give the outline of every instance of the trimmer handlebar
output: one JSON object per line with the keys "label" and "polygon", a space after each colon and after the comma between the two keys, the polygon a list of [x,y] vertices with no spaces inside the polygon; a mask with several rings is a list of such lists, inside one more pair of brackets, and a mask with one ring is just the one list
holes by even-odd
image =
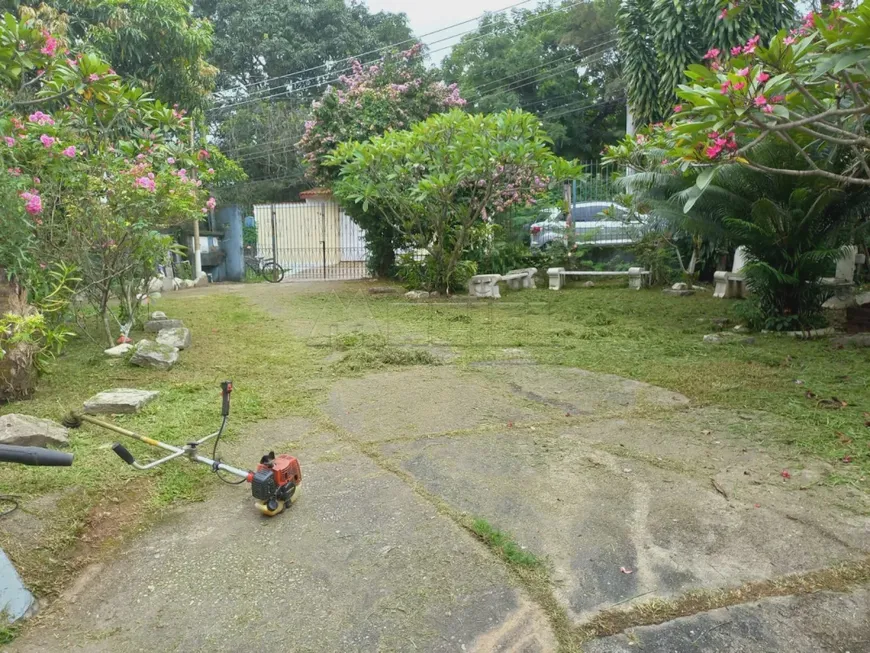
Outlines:
{"label": "trimmer handlebar", "polygon": [[72,466],[74,457],[72,454],[56,451],[38,447],[33,447],[10,445],[0,445],[0,462],[8,462],[36,466]]}
{"label": "trimmer handlebar", "polygon": [[233,389],[232,381],[225,381],[221,383],[222,403],[222,416],[225,417],[229,416],[230,410],[230,396]]}

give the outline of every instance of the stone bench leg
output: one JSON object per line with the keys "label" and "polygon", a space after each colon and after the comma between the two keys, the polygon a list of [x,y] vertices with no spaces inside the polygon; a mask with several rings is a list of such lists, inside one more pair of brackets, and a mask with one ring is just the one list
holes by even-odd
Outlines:
{"label": "stone bench leg", "polygon": [[745,277],[732,275],[728,279],[728,295],[730,298],[743,299],[748,296],[748,292]]}
{"label": "stone bench leg", "polygon": [[496,299],[500,298],[500,293],[498,284],[501,279],[501,275],[475,275],[468,281],[468,289],[469,295],[480,298],[491,298]]}
{"label": "stone bench leg", "polygon": [[560,290],[564,284],[564,276],[565,268],[549,268],[547,272],[549,280],[549,288],[552,290]]}
{"label": "stone bench leg", "polygon": [[526,275],[523,279],[523,287],[529,289],[535,289],[535,283],[534,278],[537,273],[537,268],[529,268],[525,269]]}
{"label": "stone bench leg", "polygon": [[628,270],[629,280],[629,289],[636,290],[641,290],[643,286],[644,280],[643,269],[639,267],[633,267]]}
{"label": "stone bench leg", "polygon": [[523,278],[517,277],[512,278],[508,278],[507,283],[508,287],[512,290],[519,290],[524,287],[523,282]]}
{"label": "stone bench leg", "polygon": [[716,298],[730,298],[730,289],[729,279],[730,273],[726,271],[719,271],[714,273],[715,288],[713,295]]}

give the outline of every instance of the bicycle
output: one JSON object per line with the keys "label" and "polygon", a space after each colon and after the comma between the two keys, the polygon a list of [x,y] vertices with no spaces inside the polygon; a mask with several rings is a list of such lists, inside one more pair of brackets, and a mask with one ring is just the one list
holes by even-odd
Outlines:
{"label": "bicycle", "polygon": [[286,271],[277,263],[272,259],[266,259],[262,257],[252,256],[245,256],[245,262],[246,268],[252,272],[256,276],[260,276],[267,281],[271,283],[277,283],[283,280]]}

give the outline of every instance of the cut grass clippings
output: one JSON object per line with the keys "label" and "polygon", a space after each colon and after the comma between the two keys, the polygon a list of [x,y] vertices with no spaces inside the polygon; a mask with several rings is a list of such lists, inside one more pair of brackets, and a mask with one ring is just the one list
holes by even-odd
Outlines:
{"label": "cut grass clippings", "polygon": [[[498,359],[520,348],[538,363],[571,366],[646,382],[687,395],[697,405],[716,405],[736,410],[759,410],[783,417],[786,427],[775,436],[777,444],[785,444],[795,454],[811,454],[832,463],[831,482],[852,484],[863,489],[870,487],[870,430],[862,413],[870,410],[870,349],[838,349],[827,339],[807,341],[776,335],[755,335],[755,344],[730,343],[718,345],[702,343],[703,336],[721,329],[722,317],[737,325],[734,311],[740,300],[718,300],[703,292],[691,297],[669,297],[656,290],[631,291],[617,283],[588,288],[571,287],[559,292],[541,289],[509,292],[499,301],[475,301],[465,297],[418,302],[367,294],[365,286],[323,294],[297,294],[286,298],[286,310],[298,324],[306,324],[306,339],[312,343],[354,332],[363,323],[387,344],[406,341],[408,333],[420,337],[420,344],[448,347],[460,354],[459,364]],[[847,405],[828,411],[806,396],[809,389],[819,398],[836,397]]]}

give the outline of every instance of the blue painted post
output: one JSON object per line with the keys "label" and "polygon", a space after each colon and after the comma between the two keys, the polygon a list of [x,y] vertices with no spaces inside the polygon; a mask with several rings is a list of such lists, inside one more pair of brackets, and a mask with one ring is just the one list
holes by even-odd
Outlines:
{"label": "blue painted post", "polygon": [[573,179],[572,190],[572,206],[573,208],[573,204],[577,202],[577,183],[576,178],[574,181]]}
{"label": "blue painted post", "polygon": [[243,219],[241,207],[235,205],[218,208],[215,214],[217,226],[223,229],[224,235],[221,241],[221,248],[225,255],[226,280],[239,282],[244,279],[243,228]]}
{"label": "blue painted post", "polygon": [[13,623],[20,619],[28,616],[36,611],[37,605],[35,599],[23,584],[17,572],[3,550],[0,548],[0,617],[6,616],[6,624],[0,619],[0,628],[8,623]]}

